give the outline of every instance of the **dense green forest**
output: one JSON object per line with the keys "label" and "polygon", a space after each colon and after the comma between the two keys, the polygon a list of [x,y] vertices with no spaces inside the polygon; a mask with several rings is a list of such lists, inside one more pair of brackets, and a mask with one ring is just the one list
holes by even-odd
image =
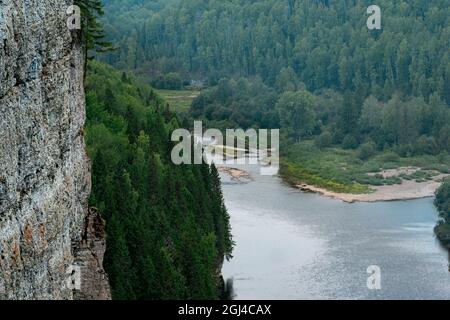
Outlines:
{"label": "dense green forest", "polygon": [[107,244],[105,267],[109,276],[113,298],[118,299],[215,299],[220,297],[220,267],[225,257],[230,259],[233,245],[227,211],[224,205],[218,172],[214,166],[174,166],[170,160],[170,132],[178,127],[177,118],[169,112],[165,103],[150,87],[138,83],[133,78],[93,60],[89,65],[86,86],[87,117],[86,140],[92,164],[92,181],[93,187],[90,204],[98,208],[106,220]]}
{"label": "dense green forest", "polygon": [[436,194],[435,204],[439,212],[442,219],[438,225],[435,229],[436,234],[440,241],[450,249],[450,180],[447,180],[438,190]]}
{"label": "dense green forest", "polygon": [[107,13],[105,22],[109,37],[120,45],[120,51],[107,55],[106,60],[116,66],[137,71],[149,77],[154,77],[171,72],[178,72],[184,80],[205,79],[211,84],[215,84],[223,77],[260,77],[268,85],[283,90],[295,88],[297,82],[279,83],[292,75],[311,92],[327,88],[342,92],[359,92],[359,96],[365,97],[371,94],[384,101],[388,99],[397,91],[410,95],[428,98],[435,93],[446,103],[450,105],[450,3],[445,0],[381,0],[376,3],[382,8],[382,30],[368,30],[366,26],[366,9],[373,1],[349,0],[236,0],[232,1],[212,0],[171,1],[162,6],[161,1],[105,0]]}

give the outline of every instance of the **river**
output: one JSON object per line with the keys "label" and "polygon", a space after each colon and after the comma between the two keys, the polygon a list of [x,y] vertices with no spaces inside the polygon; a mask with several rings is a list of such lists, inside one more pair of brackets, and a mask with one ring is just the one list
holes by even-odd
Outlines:
{"label": "river", "polygon": [[[223,265],[223,276],[234,281],[235,299],[450,299],[450,277],[447,251],[440,246],[432,232],[438,218],[431,198],[407,201],[350,204],[313,194],[303,193],[286,185],[277,176],[260,176],[256,168],[242,167],[250,172],[255,180],[244,183],[234,183],[228,175],[222,174],[224,196],[230,215],[235,243],[234,258]],[[381,290],[370,290],[367,286],[367,268],[372,265],[379,266],[381,271]]]}

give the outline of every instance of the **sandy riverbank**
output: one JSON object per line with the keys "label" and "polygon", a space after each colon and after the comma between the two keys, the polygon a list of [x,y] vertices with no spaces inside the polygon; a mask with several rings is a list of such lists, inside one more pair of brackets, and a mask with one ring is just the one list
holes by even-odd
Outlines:
{"label": "sandy riverbank", "polygon": [[[418,182],[414,180],[409,180],[403,179],[401,184],[377,186],[372,187],[373,192],[368,194],[350,194],[333,192],[322,188],[306,184],[300,184],[296,186],[303,191],[319,193],[325,196],[351,203],[356,202],[367,202],[390,201],[408,200],[433,197],[445,178],[449,176],[448,174],[438,174],[431,180],[422,182]],[[397,177],[403,174],[411,174],[421,169],[420,168],[410,167],[402,168],[386,170],[380,173],[385,177]]]}
{"label": "sandy riverbank", "polygon": [[232,180],[236,181],[241,182],[244,180],[252,180],[252,179],[251,175],[247,172],[243,170],[235,168],[229,167],[219,166],[221,167],[218,167],[219,172],[225,173],[231,176]]}
{"label": "sandy riverbank", "polygon": [[325,196],[351,203],[356,202],[369,202],[388,201],[409,200],[422,198],[433,197],[436,190],[438,189],[442,182],[432,181],[422,182],[408,181],[404,180],[402,184],[394,185],[389,185],[374,187],[374,192],[369,194],[353,194],[337,193],[313,186],[304,184],[298,185],[296,186],[303,191],[319,193]]}

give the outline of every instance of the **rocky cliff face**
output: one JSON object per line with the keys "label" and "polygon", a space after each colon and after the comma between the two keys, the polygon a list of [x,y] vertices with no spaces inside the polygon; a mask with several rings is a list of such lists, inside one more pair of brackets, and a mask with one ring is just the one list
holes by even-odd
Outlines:
{"label": "rocky cliff face", "polygon": [[[87,201],[90,191],[89,163],[86,155],[83,134],[85,115],[83,80],[83,53],[66,26],[66,10],[72,0],[0,0],[0,299],[72,299],[80,295],[67,281],[72,264],[84,262],[74,250],[79,247],[83,250],[98,249],[97,242],[85,242],[81,245],[84,235],[86,241]],[[106,281],[101,264],[94,267],[102,276],[98,277]],[[103,292],[103,296],[88,294],[89,298],[108,298],[109,294]],[[107,287],[107,281],[100,286]]]}
{"label": "rocky cliff face", "polygon": [[81,240],[74,242],[73,252],[75,260],[74,265],[80,268],[80,288],[74,292],[74,298],[80,300],[111,299],[109,285],[107,276],[103,268],[103,260],[106,249],[105,232],[105,223],[96,209],[91,208],[86,218]]}

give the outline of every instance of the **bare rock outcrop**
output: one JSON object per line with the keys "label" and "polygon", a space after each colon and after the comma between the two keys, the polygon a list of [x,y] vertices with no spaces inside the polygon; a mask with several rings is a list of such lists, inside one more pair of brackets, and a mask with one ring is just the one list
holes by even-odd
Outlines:
{"label": "bare rock outcrop", "polygon": [[75,299],[82,300],[92,300],[96,299],[107,300],[111,299],[110,290],[107,275],[103,268],[103,258],[106,250],[105,231],[105,223],[97,209],[91,208],[85,222],[85,228],[80,241],[75,241],[73,250],[75,260],[74,265],[79,267],[80,275],[79,290],[75,290]]}
{"label": "bare rock outcrop", "polygon": [[67,284],[67,271],[75,262],[73,244],[81,240],[84,233],[90,185],[89,161],[86,154],[83,133],[85,110],[83,79],[83,55],[80,46],[66,26],[66,8],[72,4],[72,0],[0,0],[0,299],[73,299],[77,294]]}

